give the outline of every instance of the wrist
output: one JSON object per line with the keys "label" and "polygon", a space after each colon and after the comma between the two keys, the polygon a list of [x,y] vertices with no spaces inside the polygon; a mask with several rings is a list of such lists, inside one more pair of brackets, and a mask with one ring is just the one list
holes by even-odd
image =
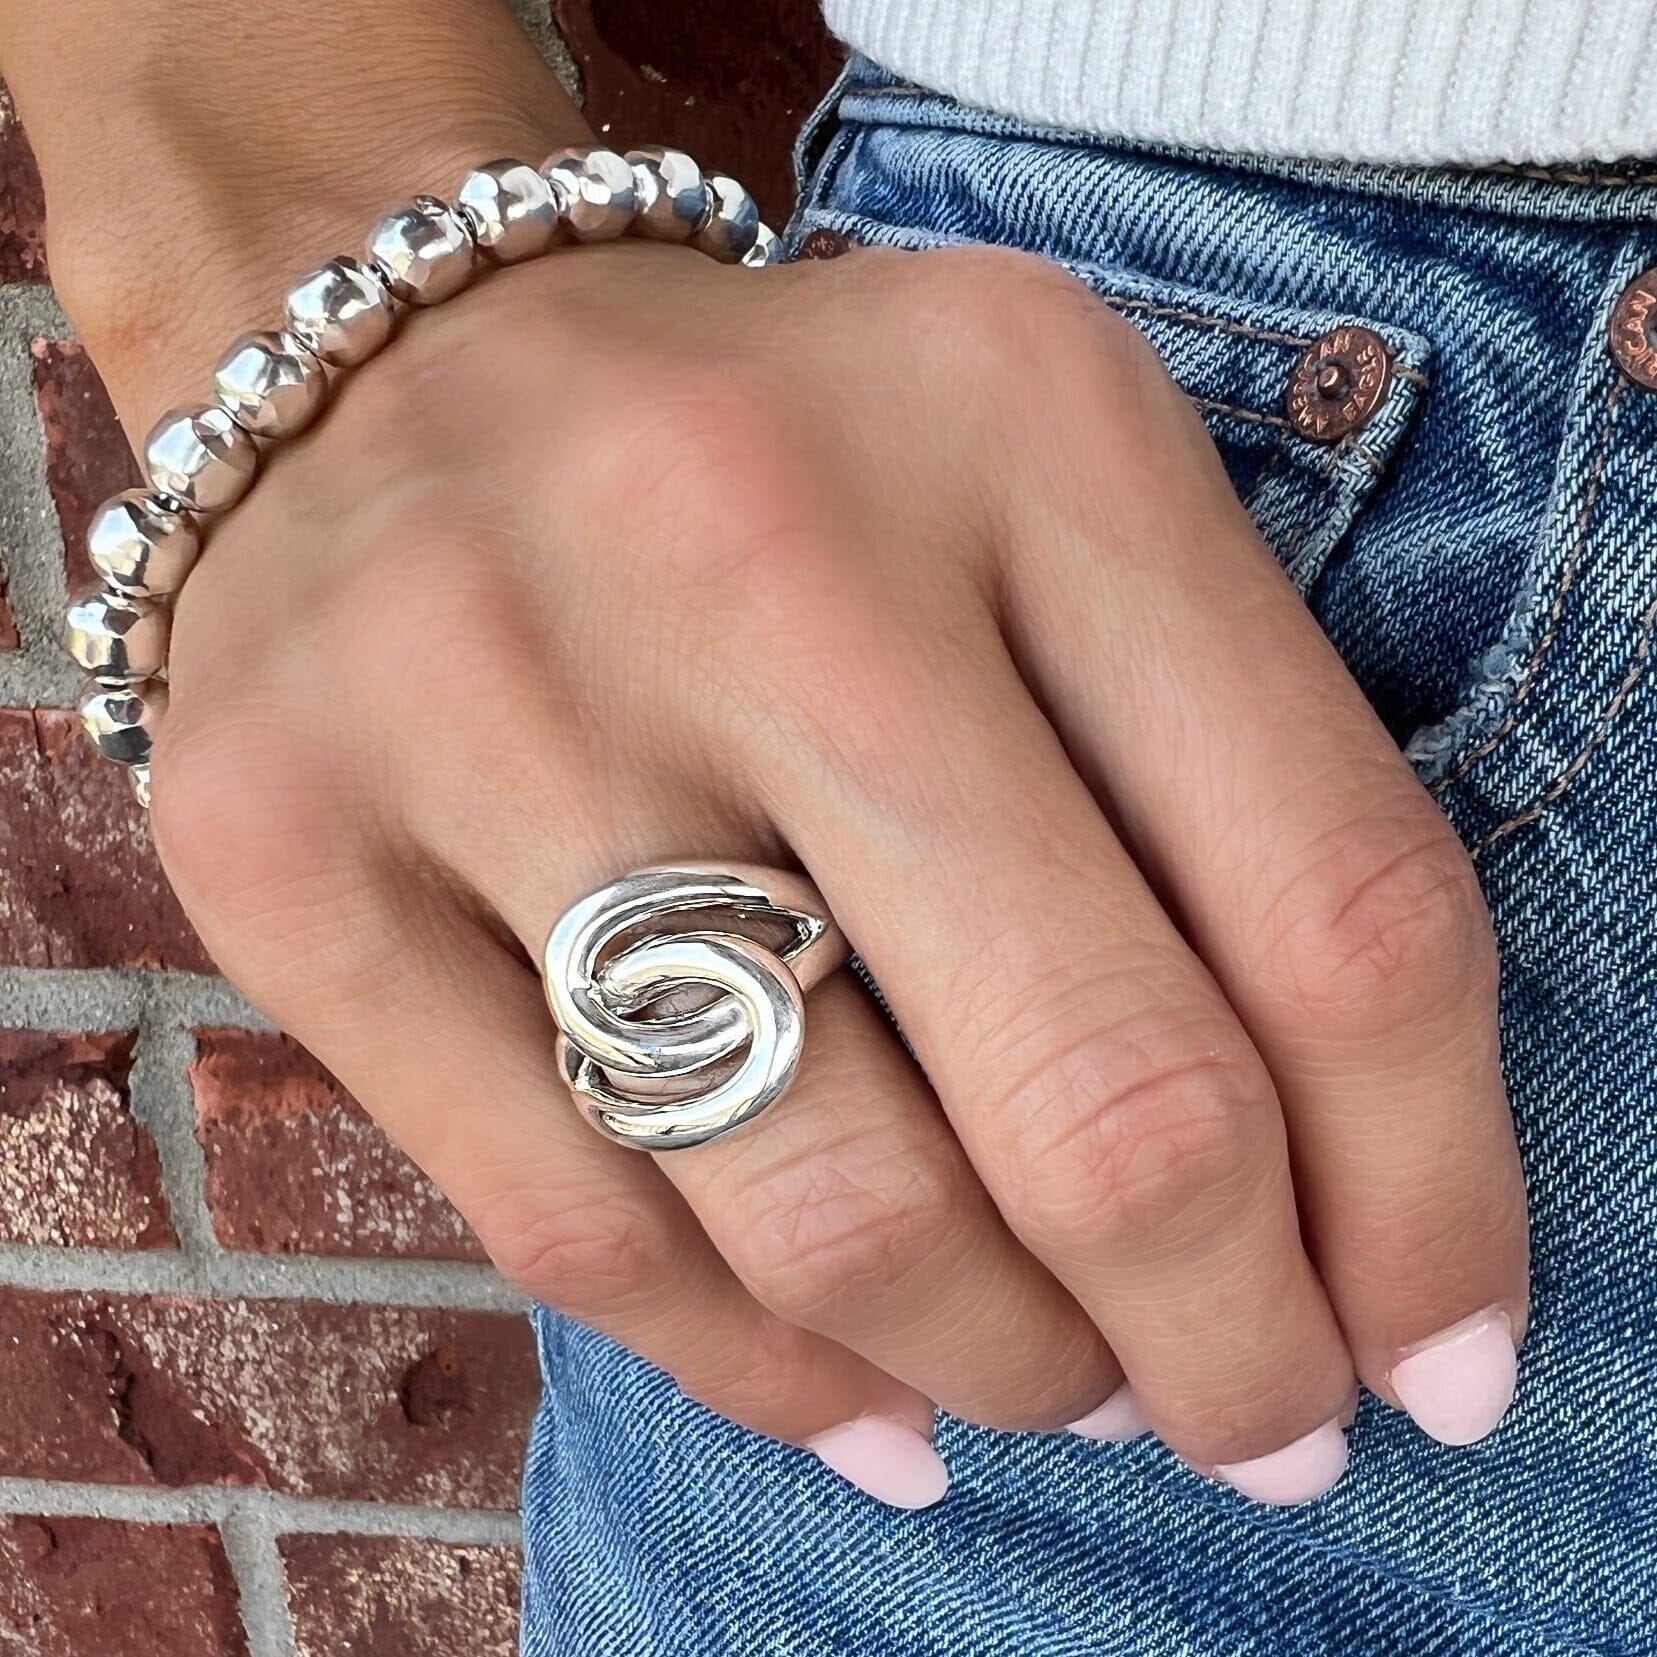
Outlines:
{"label": "wrist", "polygon": [[[291,281],[335,253],[356,251],[370,222],[419,192],[448,196],[467,167],[502,154],[537,162],[553,148],[587,139],[588,131],[551,72],[505,12],[486,5],[456,19],[450,6],[407,0],[398,9],[399,26],[376,27],[378,0],[351,9],[349,24],[332,1],[292,0],[216,26],[215,37],[177,49],[178,18],[157,17],[129,40],[96,128],[67,116],[48,69],[34,76],[30,52],[8,41],[7,60],[48,188],[48,257],[60,300],[108,384],[130,436],[136,439],[159,411],[203,380],[230,336],[273,318]],[[152,14],[178,10],[170,0],[133,7]],[[88,55],[103,54],[88,32]]]}

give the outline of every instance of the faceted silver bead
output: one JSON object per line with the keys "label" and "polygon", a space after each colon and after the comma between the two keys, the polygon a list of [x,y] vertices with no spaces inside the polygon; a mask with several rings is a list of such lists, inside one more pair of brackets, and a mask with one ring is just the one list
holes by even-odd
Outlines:
{"label": "faceted silver bead", "polygon": [[327,392],[327,375],[323,363],[294,335],[280,332],[260,331],[241,334],[219,362],[214,379],[216,398],[243,429],[264,437],[290,437],[305,429],[321,409]]}
{"label": "faceted silver bead", "polygon": [[164,681],[152,681],[140,686],[120,688],[95,688],[82,701],[79,708],[80,721],[101,755],[124,766],[141,766],[149,764],[153,737],[167,708],[167,687]]}
{"label": "faceted silver bead", "polygon": [[712,210],[711,196],[699,165],[683,151],[658,147],[648,147],[627,152],[625,159],[631,166],[635,180],[636,204],[632,232],[647,238],[682,243],[690,240],[703,226]]}
{"label": "faceted silver bead", "polygon": [[541,169],[558,202],[561,219],[576,240],[587,243],[613,240],[623,235],[632,223],[637,201],[636,183],[632,167],[622,155],[601,146],[576,146],[556,152]]}
{"label": "faceted silver bead", "polygon": [[698,250],[722,262],[739,263],[757,244],[761,222],[757,204],[743,185],[726,175],[711,174],[707,180],[713,203],[713,210],[707,223],[693,241]]}
{"label": "faceted silver bead", "polygon": [[415,305],[428,306],[444,302],[468,285],[477,270],[477,251],[465,216],[435,197],[423,195],[380,220],[368,234],[367,255],[398,298]]}
{"label": "faceted silver bead", "polygon": [[95,512],[87,533],[87,547],[93,568],[113,587],[133,595],[148,597],[168,596],[178,591],[199,553],[200,541],[195,522],[188,514],[166,507],[144,490],[130,489],[108,500]]}
{"label": "faceted silver bead", "polygon": [[466,174],[457,192],[456,207],[463,215],[480,250],[496,263],[509,264],[543,254],[552,247],[558,228],[558,209],[549,183],[534,167],[514,159],[490,161]]}
{"label": "faceted silver bead", "polygon": [[103,685],[132,685],[165,673],[171,616],[166,608],[151,601],[114,592],[98,591],[75,600],[67,612],[65,643],[73,659]]}
{"label": "faceted silver bead", "polygon": [[254,441],[221,406],[212,405],[202,408],[174,410],[163,416],[147,437],[144,450],[145,472],[157,492],[205,514],[225,510],[240,500],[251,486],[259,459]]}
{"label": "faceted silver bead", "polygon": [[396,316],[392,293],[378,271],[348,256],[339,256],[303,278],[288,291],[284,307],[289,330],[326,363],[338,366],[354,366],[375,355],[391,337]]}
{"label": "faceted silver bead", "polygon": [[782,256],[782,242],[780,237],[766,225],[761,222],[755,243],[741,259],[741,264],[751,268],[761,268],[778,263]]}
{"label": "faceted silver bead", "polygon": [[700,251],[724,263],[740,263],[759,243],[759,232],[763,228],[756,202],[740,182],[726,175],[709,174],[707,180],[712,205],[708,220],[692,243]]}
{"label": "faceted silver bead", "polygon": [[150,767],[146,764],[128,768],[127,775],[133,792],[141,807],[147,811],[151,805],[150,778]]}

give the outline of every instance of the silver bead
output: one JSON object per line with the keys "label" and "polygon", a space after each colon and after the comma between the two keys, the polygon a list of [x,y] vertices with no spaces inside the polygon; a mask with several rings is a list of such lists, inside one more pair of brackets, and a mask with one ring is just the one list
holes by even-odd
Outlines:
{"label": "silver bead", "polygon": [[126,766],[143,766],[149,763],[154,735],[166,711],[168,694],[165,682],[151,681],[141,686],[121,688],[95,688],[80,703],[79,716],[83,726],[102,756]]}
{"label": "silver bead", "polygon": [[280,332],[258,331],[240,335],[219,362],[214,379],[216,398],[243,429],[264,437],[289,437],[305,429],[320,411],[328,388],[324,364],[295,335]]}
{"label": "silver bead", "polygon": [[521,161],[502,159],[486,163],[468,173],[457,191],[456,206],[465,218],[479,249],[497,263],[508,264],[540,255],[552,247],[558,228],[558,209],[549,183],[536,169]]}
{"label": "silver bead", "polygon": [[200,540],[194,520],[186,513],[169,508],[141,489],[124,491],[104,503],[93,516],[87,534],[87,549],[94,568],[112,587],[141,597],[168,596],[178,591],[198,555]]}
{"label": "silver bead", "polygon": [[380,220],[368,234],[367,255],[399,299],[424,307],[441,303],[462,290],[471,281],[477,266],[477,252],[465,217],[436,197],[422,195]]}
{"label": "silver bead", "polygon": [[226,510],[244,496],[254,480],[258,459],[256,445],[223,408],[212,405],[202,408],[174,410],[163,416],[147,437],[144,452],[145,472],[156,491],[202,513]]}
{"label": "silver bead", "polygon": [[285,310],[288,328],[316,355],[333,366],[353,366],[369,359],[385,345],[393,330],[395,315],[393,295],[378,271],[348,256],[338,256],[303,278],[287,292]]}
{"label": "silver bead", "polygon": [[712,174],[706,179],[714,205],[708,222],[695,238],[694,243],[698,250],[722,262],[739,263],[757,244],[761,221],[756,203],[744,186],[726,175]]}
{"label": "silver bead", "polygon": [[712,207],[711,196],[699,165],[684,151],[655,147],[628,151],[625,158],[633,170],[636,200],[632,232],[647,238],[681,243],[688,241],[704,226]]}
{"label": "silver bead", "polygon": [[575,239],[582,242],[603,242],[621,237],[632,223],[637,201],[636,184],[632,168],[623,156],[600,146],[576,146],[556,152],[541,169],[558,202],[561,219]]}
{"label": "silver bead", "polygon": [[151,807],[150,768],[148,764],[129,767],[127,774],[133,793],[141,807],[147,811]]}
{"label": "silver bead", "polygon": [[766,225],[761,222],[755,243],[740,260],[743,265],[752,268],[762,268],[778,263],[782,256],[782,242],[780,237]]}
{"label": "silver bead", "polygon": [[78,598],[68,609],[64,642],[75,661],[103,685],[132,685],[162,674],[165,669],[170,628],[170,614],[162,605],[114,592],[100,591]]}

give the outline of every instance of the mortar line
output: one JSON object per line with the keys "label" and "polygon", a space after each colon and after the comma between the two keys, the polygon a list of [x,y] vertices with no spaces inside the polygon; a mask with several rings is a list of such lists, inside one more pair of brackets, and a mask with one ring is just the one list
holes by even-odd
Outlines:
{"label": "mortar line", "polygon": [[296,1637],[285,1586],[281,1560],[275,1533],[265,1515],[252,1508],[240,1508],[225,1512],[218,1529],[237,1592],[238,1606],[247,1641],[248,1657],[298,1657]]}
{"label": "mortar line", "polygon": [[0,1023],[19,1028],[81,1032],[136,1027],[144,1019],[187,1027],[219,1025],[268,1031],[276,1028],[226,981],[213,975],[137,968],[54,968],[0,965]]}
{"label": "mortar line", "polygon": [[257,1255],[225,1251],[195,1260],[171,1251],[135,1252],[15,1244],[0,1247],[0,1286],[38,1291],[141,1296],[172,1295],[247,1301],[325,1300],[339,1304],[434,1310],[524,1312],[528,1303],[486,1264],[453,1261],[286,1255]]}
{"label": "mortar line", "polygon": [[511,7],[523,29],[556,74],[567,93],[578,105],[581,101],[580,76],[571,54],[552,18],[550,0],[510,0]]}
{"label": "mortar line", "polygon": [[222,1525],[232,1514],[255,1513],[273,1537],[291,1534],[333,1534],[421,1540],[467,1545],[519,1545],[522,1531],[516,1511],[427,1507],[410,1504],[329,1498],[296,1497],[266,1490],[212,1486],[163,1489],[0,1476],[0,1514],[46,1517],[83,1517],[124,1522]]}
{"label": "mortar line", "polygon": [[188,1069],[196,1053],[191,1031],[171,1021],[144,1017],[139,1025],[128,1089],[129,1104],[133,1115],[148,1131],[159,1157],[162,1195],[183,1255],[193,1262],[204,1263],[224,1252],[216,1234],[206,1194],[207,1178],[206,1158],[198,1137],[195,1110]]}
{"label": "mortar line", "polygon": [[67,598],[63,536],[46,479],[44,440],[34,393],[30,344],[36,338],[68,338],[70,329],[49,289],[15,285],[0,291],[0,538],[10,607],[17,626],[24,663],[9,672],[15,689],[33,700],[62,705],[75,700],[78,676],[58,642]]}
{"label": "mortar line", "polygon": [[[32,654],[25,650],[0,652],[0,706],[12,708],[67,708],[75,705],[84,687],[68,658],[54,643],[50,651],[38,650]],[[11,487],[0,472],[0,490]],[[4,507],[0,504],[0,517],[4,517]]]}

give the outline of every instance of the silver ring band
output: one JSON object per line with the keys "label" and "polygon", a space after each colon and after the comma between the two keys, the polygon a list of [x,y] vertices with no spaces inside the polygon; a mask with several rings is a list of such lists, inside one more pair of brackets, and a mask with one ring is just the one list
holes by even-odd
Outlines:
{"label": "silver ring band", "polygon": [[656,1152],[706,1143],[753,1120],[788,1090],[803,1051],[806,994],[849,958],[849,946],[813,884],[801,875],[755,866],[685,863],[635,871],[575,901],[554,924],[544,952],[541,972],[558,1033],[558,1061],[577,1102],[596,1129],[617,1142]]}

